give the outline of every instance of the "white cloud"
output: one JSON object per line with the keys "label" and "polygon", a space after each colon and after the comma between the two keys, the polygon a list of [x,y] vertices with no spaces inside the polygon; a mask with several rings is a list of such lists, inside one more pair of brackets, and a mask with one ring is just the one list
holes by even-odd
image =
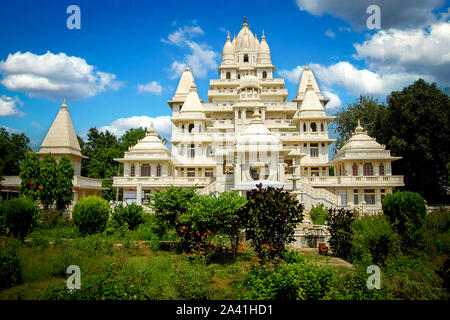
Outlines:
{"label": "white cloud", "polygon": [[5,61],[0,61],[0,71],[3,75],[2,83],[8,90],[23,92],[33,97],[46,97],[56,99],[66,98],[72,100],[80,99],[94,96],[101,92],[108,90],[116,90],[123,84],[115,80],[116,76],[113,74],[97,71],[95,67],[89,64],[82,58],[72,56],[68,56],[64,53],[55,54],[48,52],[42,55],[38,55],[28,52],[23,53],[17,52],[14,54],[9,54]]}
{"label": "white cloud", "polygon": [[318,64],[311,64],[311,68],[321,83],[325,84],[327,86],[336,86],[346,88],[348,92],[354,95],[364,94],[380,96],[384,96],[390,93],[391,91],[400,89],[407,85],[409,85],[420,77],[422,77],[426,80],[430,80],[425,76],[413,73],[400,72],[381,74],[365,69],[359,69],[350,63],[345,61],[341,61],[328,67]]}
{"label": "white cloud", "polygon": [[340,97],[335,93],[332,92],[328,89],[324,89],[323,91],[322,89],[323,96],[331,100],[325,105],[325,109],[329,110],[330,111],[336,110],[340,108],[342,104]]}
{"label": "white cloud", "polygon": [[185,26],[168,35],[168,40],[162,39],[163,42],[169,44],[177,46],[189,50],[189,53],[185,54],[182,60],[174,60],[171,66],[168,70],[170,73],[169,77],[172,79],[179,77],[187,64],[188,64],[194,75],[199,78],[206,77],[209,70],[216,69],[218,66],[216,61],[217,55],[206,43],[199,43],[191,40],[193,37],[204,34],[203,30],[197,26]]}
{"label": "white cloud", "polygon": [[361,44],[354,44],[356,52],[353,58],[365,60],[371,68],[378,69],[385,72],[392,72],[397,71],[424,74],[443,85],[450,85],[450,79],[448,75],[450,68],[450,22],[445,22],[441,21],[431,25],[427,30],[420,29],[400,30],[395,29],[381,30],[375,34],[369,39]]}
{"label": "white cloud", "polygon": [[198,26],[185,26],[182,28],[180,28],[176,31],[168,35],[167,39],[161,39],[162,42],[179,46],[182,46],[186,41],[191,39],[197,36],[202,35],[204,34],[203,30]]}
{"label": "white cloud", "polygon": [[127,118],[120,118],[112,122],[110,125],[101,127],[99,130],[104,131],[108,130],[116,136],[120,136],[124,134],[128,129],[133,128],[145,127],[149,128],[153,123],[153,127],[159,135],[167,137],[171,135],[172,126],[171,117],[169,116],[159,116],[155,118],[150,117],[146,116],[134,116]]}
{"label": "white cloud", "polygon": [[169,70],[170,74],[170,79],[175,79],[179,77],[185,69],[186,68],[186,64],[178,61],[173,61],[173,62]]}
{"label": "white cloud", "polygon": [[330,38],[335,38],[336,36],[334,32],[330,29],[328,29],[327,31],[326,29],[325,35]]}
{"label": "white cloud", "polygon": [[138,93],[140,93],[140,94],[148,92],[149,93],[160,94],[162,91],[162,86],[156,81],[151,81],[150,83],[144,84],[139,84],[138,87]]}
{"label": "white cloud", "polygon": [[3,94],[0,98],[0,117],[22,117],[26,114],[24,113],[18,109],[18,105],[23,106],[23,104],[20,99],[16,97],[14,98],[8,97],[4,95]]}
{"label": "white cloud", "polygon": [[366,28],[366,21],[369,16],[366,12],[369,5],[378,5],[381,10],[381,28],[397,27],[398,28],[423,26],[435,20],[435,17],[432,12],[444,4],[445,0],[403,0],[399,1],[391,0],[342,0],[338,1],[334,0],[296,0],[298,8],[302,11],[306,11],[315,16],[320,16],[327,14],[344,20],[351,24],[354,28],[359,29]]}
{"label": "white cloud", "polygon": [[284,78],[288,81],[294,83],[298,83],[300,79],[300,77],[303,71],[304,67],[302,66],[298,66],[291,70],[283,69],[282,69],[278,71],[278,74]]}

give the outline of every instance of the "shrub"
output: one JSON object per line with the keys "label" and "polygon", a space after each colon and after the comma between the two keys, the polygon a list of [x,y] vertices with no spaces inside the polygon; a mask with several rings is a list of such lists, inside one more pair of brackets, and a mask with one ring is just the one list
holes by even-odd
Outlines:
{"label": "shrub", "polygon": [[314,225],[324,225],[329,215],[328,209],[324,206],[325,205],[321,203],[316,206],[317,207],[312,206],[312,208],[309,213],[309,214]]}
{"label": "shrub", "polygon": [[81,199],[77,201],[73,209],[72,216],[74,223],[78,228],[81,234],[85,235],[103,232],[106,226],[110,213],[110,209],[109,205],[107,201],[99,197],[95,196],[89,196]]}
{"label": "shrub", "polygon": [[361,263],[367,266],[367,263],[384,266],[388,256],[397,254],[399,250],[399,239],[397,234],[392,229],[385,215],[368,216],[364,216],[353,221],[352,226],[354,233],[352,244],[351,255],[353,263]]}
{"label": "shrub", "polygon": [[3,202],[3,214],[4,224],[7,230],[13,235],[18,238],[23,239],[31,230],[36,223],[39,212],[35,203],[30,199],[24,197],[8,200]]}
{"label": "shrub", "polygon": [[213,271],[208,269],[204,265],[200,264],[194,264],[186,263],[181,267],[175,266],[176,274],[174,282],[177,298],[181,300],[204,300],[208,299],[212,296],[212,292],[209,288],[209,284],[213,275]]}
{"label": "shrub", "polygon": [[381,281],[381,289],[368,289],[367,284],[367,280],[368,274],[363,270],[357,270],[355,271],[349,272],[342,276],[335,277],[330,284],[329,290],[323,299],[330,300],[392,300],[393,298],[392,294],[387,286]]}
{"label": "shrub", "polygon": [[286,245],[294,240],[294,230],[297,224],[302,221],[303,205],[298,202],[294,197],[287,192],[280,189],[270,187],[263,189],[261,183],[257,188],[248,192],[248,201],[246,205],[242,207],[241,212],[244,222],[246,237],[251,243],[262,263],[279,258]]}
{"label": "shrub", "polygon": [[388,218],[394,229],[400,235],[402,242],[402,248],[409,249],[421,247],[424,235],[423,230],[424,223],[427,211],[426,205],[424,199],[417,193],[405,191],[403,192],[395,192],[384,197],[382,203],[382,207],[385,214]]}
{"label": "shrub", "polygon": [[70,291],[64,283],[49,286],[38,299],[43,300],[127,300],[150,299],[152,298],[151,290],[153,289],[148,281],[132,266],[126,264],[126,258],[122,257],[111,263],[99,265],[93,272],[86,275],[82,275],[81,289]]}
{"label": "shrub", "polygon": [[308,300],[315,300],[323,298],[326,294],[335,275],[330,266],[323,266],[312,263],[305,260],[301,261],[298,262],[282,264],[277,267],[267,265],[263,266],[253,266],[244,284],[248,291],[242,296],[245,299]]}
{"label": "shrub", "polygon": [[19,259],[15,249],[9,247],[5,249],[2,248],[0,252],[0,289],[5,289],[21,283],[21,268],[19,263]]}
{"label": "shrub", "polygon": [[113,221],[114,221],[120,226],[127,223],[130,230],[135,230],[138,226],[144,222],[144,217],[145,213],[142,207],[133,203],[124,207],[121,203],[115,208],[113,213],[111,217]]}
{"label": "shrub", "polygon": [[353,235],[352,223],[354,219],[353,212],[343,209],[329,209],[329,216],[327,222],[328,223],[331,236],[330,242],[330,246],[335,254],[339,257],[347,260],[350,255],[352,245]]}

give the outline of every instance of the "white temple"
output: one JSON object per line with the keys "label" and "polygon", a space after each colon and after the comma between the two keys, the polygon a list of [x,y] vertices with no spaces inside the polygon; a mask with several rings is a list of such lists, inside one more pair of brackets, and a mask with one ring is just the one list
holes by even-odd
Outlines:
{"label": "white temple", "polygon": [[[228,34],[223,50],[222,62],[219,68],[220,79],[211,79],[207,103],[199,98],[193,75],[188,66],[183,73],[174,96],[168,103],[172,111],[172,151],[168,150],[151,127],[143,139],[125,153],[124,158],[115,159],[124,164],[124,177],[114,177],[114,186],[124,189],[124,201],[142,203],[152,191],[167,189],[172,185],[183,187],[197,186],[202,194],[235,190],[244,195],[258,184],[280,187],[293,193],[308,208],[321,202],[328,207],[363,207],[364,212],[380,210],[382,197],[397,187],[404,185],[402,176],[393,176],[390,162],[400,158],[391,156],[389,151],[366,134],[360,124],[346,145],[337,153],[333,161],[329,161],[328,146],[337,140],[329,138],[328,125],[335,117],[327,115],[324,108],[329,100],[322,95],[312,70],[306,65],[300,80],[295,100],[286,102],[288,94],[283,78],[275,78],[270,49],[263,30],[260,42],[244,20],[242,28],[233,41]],[[329,167],[334,167],[334,176],[329,175]]]}

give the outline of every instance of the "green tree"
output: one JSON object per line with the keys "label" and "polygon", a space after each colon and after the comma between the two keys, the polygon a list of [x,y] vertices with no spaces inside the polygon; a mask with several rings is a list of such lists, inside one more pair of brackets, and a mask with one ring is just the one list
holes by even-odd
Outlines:
{"label": "green tree", "polygon": [[383,124],[387,115],[387,107],[376,99],[366,96],[360,96],[353,104],[347,104],[347,108],[342,110],[336,114],[336,119],[332,122],[333,129],[340,133],[333,151],[336,152],[342,147],[351,136],[357,126],[358,120],[360,120],[363,127],[367,130],[369,135],[378,139],[379,140],[383,138],[384,126]]}
{"label": "green tree", "polygon": [[40,190],[40,194],[39,198],[42,205],[48,209],[50,205],[52,205],[56,198],[57,178],[57,162],[52,154],[46,154],[40,163],[40,182],[42,189]]}
{"label": "green tree", "polygon": [[244,221],[241,213],[239,210],[244,207],[247,202],[247,200],[235,192],[223,192],[218,195],[212,209],[214,213],[214,220],[216,221],[218,232],[227,235],[230,240],[232,250],[233,260],[236,259],[241,232],[244,226]]}
{"label": "green tree", "polygon": [[394,155],[401,156],[401,160],[393,162],[393,171],[404,176],[406,190],[418,192],[430,202],[445,202],[447,190],[448,174],[446,166],[450,158],[450,99],[448,95],[439,90],[435,83],[430,85],[420,78],[413,84],[400,91],[392,92],[387,98],[389,112],[384,125],[384,137],[383,142],[387,145]]}
{"label": "green tree", "polygon": [[40,177],[40,165],[38,156],[33,152],[27,152],[24,160],[22,164],[20,173],[19,175],[21,180],[20,189],[21,194],[35,201],[39,199],[40,190],[39,187],[41,186]]}
{"label": "green tree", "polygon": [[298,202],[289,192],[271,187],[263,188],[261,183],[257,188],[248,192],[248,202],[242,209],[242,214],[245,224],[245,228],[246,238],[250,240],[262,263],[279,258],[284,249],[286,244],[294,241],[294,230],[297,224],[301,222],[303,217],[303,205]]}
{"label": "green tree", "polygon": [[329,227],[330,235],[331,233],[330,245],[334,253],[339,257],[343,259],[348,260],[350,256],[351,252],[352,244],[354,233],[352,226],[354,219],[354,213],[351,211],[342,208],[340,209],[329,209],[329,215],[327,218],[327,222]]}
{"label": "green tree", "polygon": [[60,159],[57,165],[57,177],[55,193],[56,199],[56,206],[58,210],[64,210],[71,201],[73,197],[73,186],[72,182],[74,173],[74,169],[69,157],[65,155],[60,158]]}
{"label": "green tree", "polygon": [[18,134],[14,134],[14,133],[10,135],[3,126],[0,130],[0,182],[2,177],[8,175],[19,175],[21,170],[20,166],[25,157],[26,152],[32,150],[27,144],[31,141],[24,133]]}
{"label": "green tree", "polygon": [[124,152],[128,151],[128,148],[135,145],[140,140],[144,138],[146,134],[146,128],[141,127],[136,129],[132,128],[128,130],[120,137],[119,142],[121,146],[122,151]]}

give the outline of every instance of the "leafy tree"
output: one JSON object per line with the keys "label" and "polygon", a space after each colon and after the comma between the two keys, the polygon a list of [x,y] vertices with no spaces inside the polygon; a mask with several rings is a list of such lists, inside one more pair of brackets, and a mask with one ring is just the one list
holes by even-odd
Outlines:
{"label": "leafy tree", "polygon": [[376,99],[366,96],[360,96],[353,104],[347,104],[347,108],[342,110],[336,114],[336,118],[333,123],[333,127],[339,134],[334,150],[336,152],[342,147],[351,136],[357,126],[358,119],[360,120],[363,127],[367,130],[369,135],[378,139],[379,140],[383,138],[384,126],[383,124],[387,115],[387,107]]}
{"label": "leafy tree", "polygon": [[146,134],[146,128],[139,127],[141,128],[134,129],[132,128],[128,130],[120,137],[119,142],[121,146],[121,148],[124,152],[128,151],[128,148],[135,145],[140,140],[144,138]]}
{"label": "leafy tree", "polygon": [[311,210],[310,210],[309,214],[314,225],[324,225],[329,215],[329,210],[325,207],[323,203],[320,203],[316,206],[312,206]]}
{"label": "leafy tree", "polygon": [[263,188],[261,183],[257,188],[248,192],[248,202],[242,209],[242,213],[245,223],[245,228],[246,238],[251,241],[262,263],[279,258],[284,249],[286,244],[294,241],[294,230],[297,224],[302,221],[304,207],[291,195],[286,191],[271,187]]}
{"label": "leafy tree", "polygon": [[395,231],[401,236],[403,247],[403,249],[416,248],[422,246],[424,224],[427,211],[426,205],[424,199],[417,193],[405,191],[403,192],[397,192],[387,195],[383,199],[382,204],[383,212],[388,218]]}
{"label": "leafy tree", "polygon": [[387,98],[389,112],[384,125],[384,137],[383,142],[387,145],[394,155],[401,156],[401,160],[393,162],[393,169],[395,173],[404,175],[406,189],[411,191],[418,192],[430,202],[445,202],[448,182],[448,174],[446,166],[450,158],[450,99],[448,95],[439,90],[435,83],[430,85],[420,78],[413,84],[400,91],[392,92]]}
{"label": "leafy tree", "polygon": [[55,193],[56,199],[56,206],[58,210],[63,210],[71,201],[73,197],[73,186],[72,182],[74,173],[74,169],[69,157],[65,155],[60,158],[58,165],[57,166],[57,177]]}
{"label": "leafy tree", "polygon": [[57,171],[57,162],[52,154],[46,154],[40,163],[40,183],[42,188],[39,194],[40,194],[39,198],[42,205],[48,209],[54,202],[56,198],[56,192],[58,176]]}
{"label": "leafy tree", "polygon": [[26,152],[32,150],[27,144],[31,141],[24,133],[18,134],[9,134],[6,129],[2,127],[0,130],[0,182],[3,176],[10,175],[19,175],[21,162],[24,160]]}
{"label": "leafy tree", "polygon": [[39,198],[40,192],[40,187],[42,187],[40,183],[40,165],[38,156],[33,152],[27,152],[24,159],[19,176],[21,180],[20,189],[21,194],[32,199],[36,202]]}
{"label": "leafy tree", "polygon": [[136,229],[140,224],[144,223],[144,217],[145,213],[142,207],[138,205],[134,204],[128,205],[124,207],[121,203],[119,206],[115,208],[113,213],[111,217],[114,222],[119,226],[123,226],[123,225],[127,224],[130,230]]}
{"label": "leafy tree", "polygon": [[244,222],[240,210],[247,203],[246,199],[235,192],[224,192],[219,194],[215,201],[214,205],[211,209],[214,213],[214,220],[216,221],[218,232],[228,235],[231,245],[233,257],[233,261],[236,259],[241,231],[244,226]]}
{"label": "leafy tree", "polygon": [[351,251],[354,232],[352,228],[352,224],[354,220],[354,216],[353,212],[348,210],[342,209],[329,209],[329,215],[327,221],[329,227],[330,235],[331,233],[330,245],[334,253],[339,257],[346,260],[349,259]]}

